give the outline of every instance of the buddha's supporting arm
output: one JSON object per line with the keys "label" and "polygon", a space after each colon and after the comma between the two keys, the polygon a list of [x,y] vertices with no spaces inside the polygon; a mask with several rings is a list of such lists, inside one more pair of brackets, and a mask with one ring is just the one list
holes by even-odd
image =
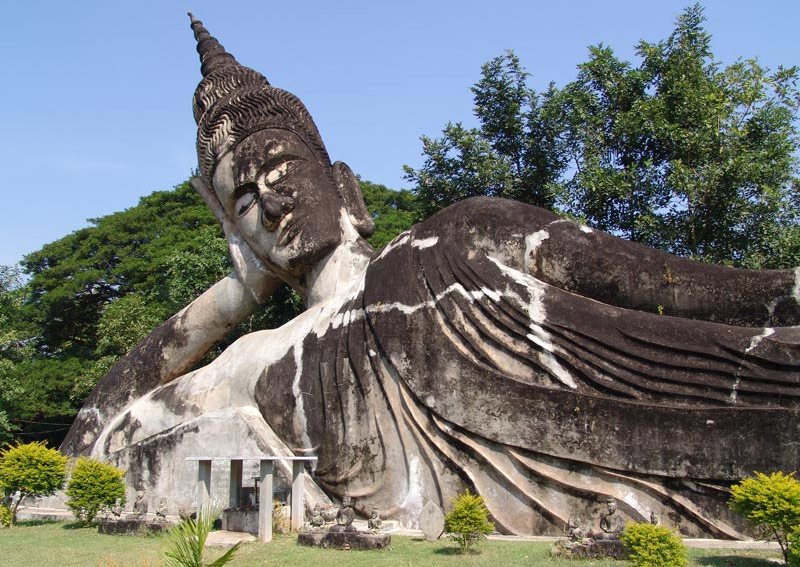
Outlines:
{"label": "buddha's supporting arm", "polygon": [[227,219],[214,194],[196,177],[191,184],[204,198],[224,228],[235,267],[235,271],[212,286],[196,299],[153,331],[127,354],[118,360],[96,385],[73,424],[62,446],[66,454],[78,455],[89,450],[106,421],[131,401],[158,386],[182,375],[198,363],[206,353],[238,324],[252,314],[258,305],[270,297],[282,282],[259,260]]}

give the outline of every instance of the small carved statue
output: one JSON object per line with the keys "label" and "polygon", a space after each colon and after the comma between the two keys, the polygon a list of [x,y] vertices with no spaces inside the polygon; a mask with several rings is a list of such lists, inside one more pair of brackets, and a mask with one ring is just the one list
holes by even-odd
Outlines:
{"label": "small carved statue", "polygon": [[111,515],[116,518],[120,518],[124,511],[124,506],[121,498],[116,498],[114,505],[110,509]]}
{"label": "small carved statue", "polygon": [[167,511],[167,498],[161,498],[159,502],[158,508],[156,510],[157,521],[166,521]]}
{"label": "small carved statue", "polygon": [[330,524],[335,522],[338,513],[338,509],[334,507],[327,507],[321,510],[321,515],[325,523]]}
{"label": "small carved statue", "polygon": [[608,512],[601,517],[600,526],[602,533],[595,535],[595,539],[618,539],[619,534],[625,529],[625,521],[621,514],[617,509],[617,501],[613,498],[607,499],[607,506]]}
{"label": "small carved statue", "polygon": [[581,543],[588,538],[585,530],[580,524],[580,519],[576,518],[570,518],[568,523],[568,527],[567,532],[570,542],[577,543]]}
{"label": "small carved statue", "polygon": [[343,496],[342,501],[342,505],[340,508],[336,517],[336,525],[331,528],[330,531],[356,531],[352,524],[355,517],[355,513],[351,505],[351,498],[348,496]]}
{"label": "small carved statue", "polygon": [[133,511],[132,515],[138,517],[142,517],[146,516],[148,510],[148,506],[147,502],[144,498],[144,491],[140,490],[136,494],[136,498],[133,505]]}
{"label": "small carved statue", "polygon": [[368,520],[368,528],[373,531],[379,531],[382,525],[382,521],[380,517],[379,510],[378,508],[373,508],[371,516]]}
{"label": "small carved statue", "polygon": [[660,518],[658,514],[654,511],[650,511],[650,518],[649,520],[652,525],[660,525]]}
{"label": "small carved statue", "polygon": [[324,525],[325,521],[322,515],[320,503],[315,504],[310,524],[314,528],[320,528]]}

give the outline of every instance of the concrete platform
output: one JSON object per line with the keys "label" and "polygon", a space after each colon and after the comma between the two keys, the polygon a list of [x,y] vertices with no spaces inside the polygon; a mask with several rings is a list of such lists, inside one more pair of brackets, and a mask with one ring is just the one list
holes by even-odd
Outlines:
{"label": "concrete platform", "polygon": [[242,542],[247,543],[252,542],[256,542],[257,538],[253,535],[248,533],[219,530],[210,532],[206,541],[206,545],[212,547],[231,547],[237,543]]}

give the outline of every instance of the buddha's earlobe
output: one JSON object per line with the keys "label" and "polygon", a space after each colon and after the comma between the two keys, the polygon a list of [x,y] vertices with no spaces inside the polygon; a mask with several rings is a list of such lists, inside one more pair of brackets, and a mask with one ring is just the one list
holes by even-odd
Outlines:
{"label": "buddha's earlobe", "polygon": [[375,230],[375,223],[368,211],[365,204],[358,181],[349,166],[342,162],[338,161],[333,164],[332,168],[333,178],[338,192],[344,201],[354,226],[361,236],[365,238],[369,237]]}

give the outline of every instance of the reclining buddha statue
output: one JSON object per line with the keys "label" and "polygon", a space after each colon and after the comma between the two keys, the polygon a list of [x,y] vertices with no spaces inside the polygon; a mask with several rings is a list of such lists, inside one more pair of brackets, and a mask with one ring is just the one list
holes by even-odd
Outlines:
{"label": "reclining buddha statue", "polygon": [[[191,20],[203,74],[193,99],[200,176],[191,181],[223,226],[236,269],[148,336],[101,379],[75,421],[62,448],[70,454],[102,457],[127,469],[132,487],[191,505],[193,470],[185,461],[191,455],[315,455],[319,460],[309,470],[308,508],[330,497],[352,496],[362,516],[373,509],[413,527],[428,500],[447,510],[453,497],[467,489],[482,495],[498,529],[506,533],[560,533],[570,516],[595,517],[611,497],[628,520],[646,521],[653,512],[686,535],[739,538],[742,525],[726,505],[731,484],[757,471],[796,470],[800,465],[800,271],[747,271],[694,262],[616,238],[536,207],[497,198],[473,198],[454,204],[401,234],[377,254],[364,239],[375,229],[352,171],[342,162],[332,163],[310,113],[294,95],[271,85],[263,75],[238,63],[195,17]],[[208,365],[191,371],[206,352],[283,284],[291,285],[304,299],[306,311],[278,329],[253,332],[239,339]]]}

